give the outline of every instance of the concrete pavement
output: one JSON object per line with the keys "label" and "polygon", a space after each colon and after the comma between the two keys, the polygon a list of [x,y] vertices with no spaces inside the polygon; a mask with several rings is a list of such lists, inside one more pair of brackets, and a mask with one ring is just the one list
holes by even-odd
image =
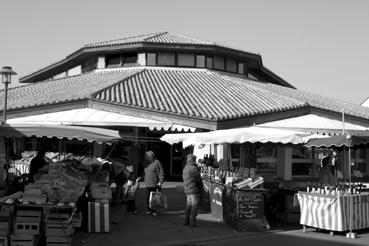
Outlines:
{"label": "concrete pavement", "polygon": [[261,232],[245,232],[239,233],[235,231],[227,225],[219,221],[209,214],[200,212],[198,219],[200,226],[196,227],[192,227],[184,226],[184,214],[185,198],[179,183],[167,183],[163,190],[168,193],[169,211],[160,213],[158,217],[154,217],[150,215],[145,215],[145,210],[144,206],[145,194],[144,189],[140,189],[137,199],[137,204],[139,208],[139,215],[134,215],[125,211],[125,205],[112,205],[110,209],[110,233],[95,234],[79,231],[73,236],[72,246],[112,246],[131,245],[135,246],[180,245],[184,246],[195,245],[244,245],[245,242],[254,246],[275,243],[286,246],[290,245],[309,246],[313,243],[316,245],[333,245],[337,246],[344,245],[369,245],[369,231],[364,231],[359,234],[359,239],[354,240],[350,239],[346,239],[345,234],[341,233],[330,237],[328,232],[317,232],[313,229],[309,229],[307,233],[303,233],[301,226],[297,225],[276,224],[272,223],[272,230]]}

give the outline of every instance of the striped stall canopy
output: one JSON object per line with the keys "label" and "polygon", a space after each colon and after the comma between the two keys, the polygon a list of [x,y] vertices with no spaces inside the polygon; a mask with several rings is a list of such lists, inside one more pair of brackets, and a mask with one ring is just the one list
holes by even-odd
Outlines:
{"label": "striped stall canopy", "polygon": [[352,230],[356,230],[369,228],[369,193],[362,194],[335,196],[301,192],[300,191],[297,195],[300,206],[301,215],[300,220],[300,224],[307,226],[334,231],[346,231],[350,230],[350,198],[352,198]]}

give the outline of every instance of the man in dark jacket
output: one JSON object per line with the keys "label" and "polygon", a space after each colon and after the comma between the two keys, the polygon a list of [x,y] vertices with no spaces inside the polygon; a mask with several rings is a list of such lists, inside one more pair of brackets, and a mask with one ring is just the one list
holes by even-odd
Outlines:
{"label": "man in dark jacket", "polygon": [[190,153],[187,157],[186,165],[183,170],[184,190],[187,198],[185,218],[185,225],[196,226],[196,218],[197,214],[198,206],[200,202],[201,193],[203,184],[201,179],[200,172],[196,164],[196,156]]}

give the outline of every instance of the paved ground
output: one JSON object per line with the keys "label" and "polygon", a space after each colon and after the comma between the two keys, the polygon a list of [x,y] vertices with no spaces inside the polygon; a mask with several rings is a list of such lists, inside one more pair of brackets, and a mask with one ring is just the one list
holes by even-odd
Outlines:
{"label": "paved ground", "polygon": [[359,239],[347,239],[343,233],[332,236],[327,232],[317,231],[309,228],[307,233],[303,233],[301,227],[295,224],[294,225],[278,224],[272,223],[272,227],[270,231],[256,232],[245,232],[239,233],[235,231],[227,225],[219,221],[207,213],[200,213],[198,217],[199,227],[189,227],[183,225],[184,219],[184,211],[182,210],[184,205],[184,198],[177,184],[167,184],[165,190],[170,193],[170,201],[172,210],[161,214],[157,217],[148,216],[144,214],[144,192],[140,193],[137,203],[139,205],[139,215],[126,214],[124,205],[119,205],[111,206],[111,224],[110,233],[96,234],[92,234],[84,232],[76,232],[73,238],[72,246],[115,246],[128,245],[139,246],[170,245],[191,246],[211,245],[215,246],[220,245],[230,245],[234,246],[247,244],[255,246],[271,244],[287,246],[299,246],[324,245],[331,246],[356,245],[369,245],[369,230],[359,232]]}

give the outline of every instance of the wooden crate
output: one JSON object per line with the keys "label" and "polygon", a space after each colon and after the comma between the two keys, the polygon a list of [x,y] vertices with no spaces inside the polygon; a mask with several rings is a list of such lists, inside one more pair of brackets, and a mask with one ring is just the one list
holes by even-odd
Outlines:
{"label": "wooden crate", "polygon": [[75,229],[76,228],[81,228],[82,222],[82,215],[79,211],[79,213],[74,214],[72,218],[72,223]]}
{"label": "wooden crate", "polygon": [[11,225],[10,221],[0,221],[0,237],[5,237],[9,236]]}
{"label": "wooden crate", "polygon": [[24,220],[29,221],[31,218],[34,222],[35,221],[41,222],[42,212],[43,211],[37,210],[18,210],[16,214],[16,220],[18,221],[22,221]]}
{"label": "wooden crate", "polygon": [[8,246],[8,237],[0,237],[0,246]]}
{"label": "wooden crate", "polygon": [[22,218],[22,220],[18,221],[17,219],[14,223],[14,232],[17,234],[24,234],[39,235],[41,231],[40,228],[40,222],[32,218]]}
{"label": "wooden crate", "polygon": [[71,224],[67,225],[59,224],[53,224],[47,223],[45,226],[45,233],[46,237],[71,237],[74,232],[73,225]]}
{"label": "wooden crate", "polygon": [[70,237],[47,237],[46,240],[46,246],[70,246],[72,241]]}
{"label": "wooden crate", "polygon": [[10,246],[34,246],[36,243],[36,238],[34,235],[26,234],[12,234],[10,238]]}

